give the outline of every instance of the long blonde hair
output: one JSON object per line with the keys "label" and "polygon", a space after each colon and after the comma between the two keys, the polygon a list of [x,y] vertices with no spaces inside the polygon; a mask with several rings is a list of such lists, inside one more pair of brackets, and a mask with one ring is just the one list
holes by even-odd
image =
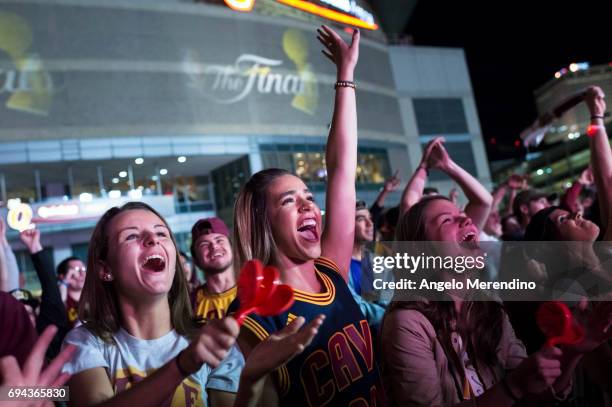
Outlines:
{"label": "long blonde hair", "polygon": [[101,262],[107,262],[109,254],[108,235],[108,228],[114,218],[121,213],[131,210],[147,210],[160,218],[168,230],[176,251],[176,268],[174,277],[168,297],[171,313],[171,323],[176,332],[182,335],[191,337],[195,334],[196,325],[193,321],[186,280],[181,264],[175,239],[165,219],[149,205],[139,202],[129,202],[120,207],[114,207],[108,210],[97,223],[90,240],[88,252],[87,273],[84,286],[79,304],[79,318],[90,331],[106,342],[112,342],[112,335],[121,327],[121,313],[114,281],[106,282],[99,278],[97,271]]}
{"label": "long blonde hair", "polygon": [[277,246],[273,236],[270,219],[267,214],[267,203],[266,194],[268,186],[279,177],[292,174],[287,170],[275,168],[260,171],[253,175],[242,188],[237,197],[234,210],[234,234],[233,243],[236,263],[239,269],[247,261],[255,258],[267,265],[278,265]]}

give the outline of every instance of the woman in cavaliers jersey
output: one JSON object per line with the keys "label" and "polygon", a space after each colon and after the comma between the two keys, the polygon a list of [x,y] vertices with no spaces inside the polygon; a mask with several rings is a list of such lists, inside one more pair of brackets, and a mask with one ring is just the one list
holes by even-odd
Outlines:
{"label": "woman in cavaliers jersey", "polygon": [[[234,218],[235,236],[234,240],[236,257],[240,265],[250,259],[256,258],[280,269],[282,282],[291,285],[295,291],[295,302],[287,312],[275,317],[262,317],[252,314],[246,319],[239,338],[239,344],[247,360],[252,347],[297,318],[304,317],[307,321],[316,320],[320,314],[326,317],[311,345],[267,378],[265,385],[274,387],[274,391],[265,391],[265,406],[274,403],[311,406],[326,405],[382,406],[382,392],[378,370],[374,358],[370,328],[346,286],[352,249],[356,197],[355,182],[357,151],[357,131],[356,102],[353,73],[358,57],[359,32],[354,30],[351,45],[346,44],[340,36],[324,25],[318,32],[318,38],[325,48],[323,52],[336,66],[337,76],[334,112],[326,152],[327,171],[326,228],[322,229],[321,211],[303,180],[282,169],[267,169],[254,174],[241,190],[236,202]],[[236,309],[239,303],[238,298],[229,310]],[[275,400],[268,400],[269,393]]]}

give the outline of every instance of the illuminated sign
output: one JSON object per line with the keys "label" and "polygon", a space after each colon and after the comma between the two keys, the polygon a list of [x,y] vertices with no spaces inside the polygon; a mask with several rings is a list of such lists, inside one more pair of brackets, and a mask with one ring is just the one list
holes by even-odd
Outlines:
{"label": "illuminated sign", "polygon": [[224,0],[226,5],[232,9],[238,11],[247,12],[251,11],[255,3],[255,0]]}
{"label": "illuminated sign", "polygon": [[[336,11],[322,5],[317,4],[307,0],[277,0],[279,3],[296,8],[305,12],[310,13],[337,22],[371,30],[377,30],[378,26],[374,21],[374,15],[357,4],[356,0],[319,0],[319,2],[333,7],[342,11]],[[252,10],[256,0],[224,0],[226,5],[234,10],[245,12],[249,12]]]}
{"label": "illuminated sign", "polygon": [[[378,30],[378,25],[374,23],[372,14],[367,12],[366,10],[356,5],[355,1],[337,0],[333,0],[323,1],[335,7],[350,13],[355,13],[356,16],[336,11],[310,2],[305,0],[277,0],[278,2],[327,19],[354,26],[371,30]],[[366,20],[362,19],[363,16]]]}
{"label": "illuminated sign", "polygon": [[10,227],[15,230],[21,232],[30,228],[33,214],[31,207],[29,205],[21,203],[16,203],[18,204],[12,205],[7,215],[7,222]]}
{"label": "illuminated sign", "polygon": [[232,65],[198,64],[198,57],[196,53],[191,53],[185,61],[185,69],[188,73],[190,80],[189,86],[197,90],[208,99],[218,104],[232,104],[240,102],[253,93],[282,96],[293,96],[291,104],[294,108],[308,114],[314,114],[318,105],[318,91],[316,78],[308,61],[308,42],[301,30],[289,29],[283,35],[282,41],[283,51],[295,66],[295,70],[283,68],[283,60],[269,58],[254,54],[243,54],[237,57]]}
{"label": "illuminated sign", "polygon": [[371,24],[374,24],[374,16],[362,7],[357,4],[355,0],[321,0],[322,3],[325,3],[337,8],[357,17],[362,20]]}
{"label": "illuminated sign", "polygon": [[71,217],[75,216],[79,214],[79,206],[75,204],[59,204],[57,205],[44,205],[39,207],[37,211],[38,216],[44,219],[54,218],[61,217]]}

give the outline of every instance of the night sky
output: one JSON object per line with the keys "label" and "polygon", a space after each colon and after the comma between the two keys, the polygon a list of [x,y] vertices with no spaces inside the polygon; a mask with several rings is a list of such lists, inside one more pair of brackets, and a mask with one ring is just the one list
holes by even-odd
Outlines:
{"label": "night sky", "polygon": [[[612,62],[612,15],[604,13],[603,2],[588,1],[558,2],[532,0],[531,2],[493,1],[486,2],[429,0],[420,0],[404,32],[413,36],[415,45],[464,47],[489,160],[523,157],[526,151],[513,145],[520,132],[535,120],[536,112],[533,91],[552,78],[555,72],[573,62],[589,62],[593,65]],[[490,141],[495,137],[495,145]]]}

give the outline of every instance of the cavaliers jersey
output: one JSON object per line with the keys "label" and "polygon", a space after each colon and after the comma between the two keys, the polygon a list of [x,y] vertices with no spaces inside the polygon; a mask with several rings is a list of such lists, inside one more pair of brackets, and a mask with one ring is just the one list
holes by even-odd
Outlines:
{"label": "cavaliers jersey", "polygon": [[[245,318],[243,326],[259,341],[263,341],[272,333],[281,329],[300,316],[304,317],[307,323],[320,314],[324,314],[326,318],[312,342],[305,350],[275,372],[274,377],[281,405],[304,406],[316,406],[331,405],[359,407],[376,406],[383,407],[383,396],[378,367],[375,360],[372,338],[369,325],[354,300],[335,263],[327,258],[320,258],[315,261],[315,271],[323,287],[321,293],[311,293],[295,289],[295,301],[289,310],[275,317],[262,317],[252,313]],[[239,298],[230,305],[230,312],[237,310],[239,306]]]}
{"label": "cavaliers jersey", "polygon": [[74,328],[78,320],[78,305],[79,303],[73,299],[68,294],[65,305],[67,313],[68,320],[70,328]]}
{"label": "cavaliers jersey", "polygon": [[228,290],[218,294],[208,292],[205,283],[196,289],[195,300],[193,306],[196,317],[200,320],[220,319],[224,318],[231,303],[236,297],[237,291],[237,287],[235,286]]}

